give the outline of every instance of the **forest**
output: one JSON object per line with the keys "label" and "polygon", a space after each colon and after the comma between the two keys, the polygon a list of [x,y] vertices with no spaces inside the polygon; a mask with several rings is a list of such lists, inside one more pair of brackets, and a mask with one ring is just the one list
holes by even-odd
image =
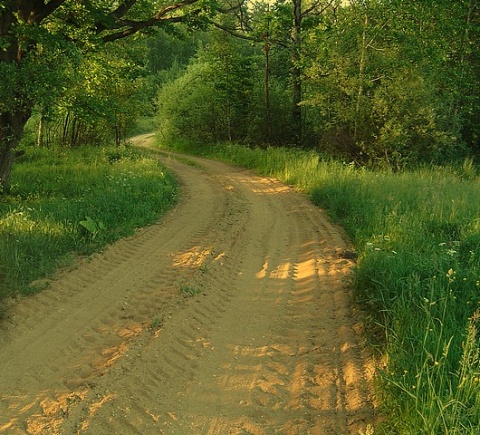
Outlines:
{"label": "forest", "polygon": [[[175,188],[172,179],[161,180],[153,163],[144,161],[125,144],[132,135],[154,131],[162,146],[220,158],[259,170],[302,188],[339,223],[344,225],[360,252],[354,286],[370,320],[369,332],[382,366],[377,394],[381,417],[374,433],[477,433],[480,428],[480,333],[479,288],[480,246],[478,168],[480,157],[480,10],[478,0],[187,0],[176,2],[165,0],[36,0],[29,2],[0,0],[0,224],[0,233],[7,241],[0,243],[0,285],[11,269],[14,279],[21,275],[19,253],[8,240],[14,221],[32,213],[30,202],[35,196],[53,199],[53,188],[40,178],[40,167],[59,179],[75,166],[76,178],[61,188],[63,201],[69,188],[93,195],[89,201],[108,201],[95,177],[109,177],[115,182],[136,171],[144,171],[148,180],[140,187],[155,204],[154,185],[160,182],[168,204],[175,203]],[[95,246],[102,237],[103,223],[87,218],[79,200],[74,201],[83,232],[67,249],[77,249],[86,234]],[[83,172],[77,159],[97,163],[94,147],[106,162],[122,161],[119,174]],[[49,220],[62,207],[60,202],[43,207]],[[138,213],[153,219],[154,211],[144,209]],[[11,266],[1,265],[11,253]],[[141,180],[129,175],[132,186]],[[88,212],[93,216],[96,205],[89,205]]]}
{"label": "forest", "polygon": [[[169,5],[153,1],[133,2],[100,2],[50,1],[15,7],[17,2],[2,2],[0,69],[3,80],[0,97],[1,121],[0,179],[6,187],[20,138],[38,145],[74,146],[125,140],[139,118],[151,118],[166,140],[186,140],[201,144],[224,141],[260,146],[292,146],[307,148],[364,165],[397,169],[420,163],[441,164],[479,155],[479,12],[476,0],[436,1],[342,1],[336,0],[218,3],[193,0]],[[27,137],[21,135],[27,124]]]}

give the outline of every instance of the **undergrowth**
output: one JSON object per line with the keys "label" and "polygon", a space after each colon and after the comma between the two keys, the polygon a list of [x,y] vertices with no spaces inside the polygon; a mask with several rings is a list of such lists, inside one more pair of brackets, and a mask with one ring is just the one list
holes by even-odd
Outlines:
{"label": "undergrowth", "polygon": [[254,169],[261,174],[276,177],[287,183],[296,185],[310,194],[313,202],[327,210],[332,219],[344,226],[355,244],[359,255],[355,276],[356,295],[367,311],[371,339],[383,362],[378,371],[378,395],[381,399],[382,422],[375,429],[375,433],[396,434],[480,434],[480,179],[470,160],[459,167],[432,167],[403,172],[373,171],[324,158],[313,152],[275,148],[261,149],[227,144],[198,149],[190,144],[177,143],[173,148],[181,152],[187,145],[188,151]]}
{"label": "undergrowth", "polygon": [[173,179],[155,159],[148,158],[132,147],[111,148],[83,147],[77,149],[55,148],[32,148],[14,165],[11,188],[0,196],[0,297],[21,293],[36,291],[33,281],[46,276],[67,259],[76,254],[88,254],[119,238],[132,233],[134,229],[153,222],[176,201],[176,187]]}

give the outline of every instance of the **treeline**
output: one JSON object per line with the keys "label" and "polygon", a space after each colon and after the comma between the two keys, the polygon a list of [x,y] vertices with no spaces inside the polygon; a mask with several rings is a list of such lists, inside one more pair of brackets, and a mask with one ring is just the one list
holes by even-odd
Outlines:
{"label": "treeline", "polygon": [[383,165],[395,168],[418,162],[442,163],[479,154],[480,113],[479,108],[480,80],[480,53],[477,42],[480,38],[479,11],[476,1],[366,1],[302,3],[298,0],[257,3],[244,13],[241,21],[226,20],[219,30],[210,33],[186,67],[161,88],[158,99],[159,126],[165,140],[185,139],[200,144],[215,141],[235,141],[247,144],[292,145],[311,148],[364,164]]}
{"label": "treeline", "polygon": [[143,129],[158,129],[165,141],[185,140],[200,146],[209,142],[230,141],[248,145],[299,146],[363,164],[396,168],[423,162],[445,163],[479,155],[480,109],[480,53],[477,42],[480,38],[479,8],[476,0],[407,0],[378,0],[324,1],[280,0],[271,4],[263,1],[237,5],[228,13],[218,14],[200,29],[182,24],[152,31],[146,36],[90,47],[81,47],[62,54],[58,47],[43,53],[42,62],[57,65],[42,78],[50,87],[41,91],[23,141],[40,145],[78,146],[84,144],[120,143],[138,130],[139,120],[150,120]]}

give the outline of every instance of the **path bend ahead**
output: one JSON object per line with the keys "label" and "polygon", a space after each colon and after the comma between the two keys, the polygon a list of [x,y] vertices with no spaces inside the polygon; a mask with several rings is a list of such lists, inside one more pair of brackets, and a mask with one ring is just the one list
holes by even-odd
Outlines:
{"label": "path bend ahead", "polygon": [[[263,177],[213,161],[187,157],[194,165],[164,155],[162,159],[182,183],[180,204],[159,221],[84,261],[72,270],[61,272],[44,292],[8,306],[0,325],[0,434],[184,435],[357,434],[365,431],[374,416],[370,390],[373,367],[364,353],[361,323],[355,311],[348,285],[353,263],[338,254],[348,246],[339,231],[303,195],[273,179]],[[149,145],[150,135],[136,138],[138,144]]]}

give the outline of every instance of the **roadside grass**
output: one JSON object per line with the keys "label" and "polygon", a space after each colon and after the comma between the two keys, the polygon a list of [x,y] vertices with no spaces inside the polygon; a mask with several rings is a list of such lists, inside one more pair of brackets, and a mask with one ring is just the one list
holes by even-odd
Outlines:
{"label": "roadside grass", "polygon": [[289,184],[295,185],[309,193],[313,202],[327,210],[332,219],[344,227],[353,241],[359,254],[355,276],[355,287],[359,302],[365,307],[371,343],[378,353],[379,362],[377,394],[380,400],[382,418],[375,429],[375,433],[396,434],[480,434],[480,179],[471,160],[458,167],[427,167],[405,172],[372,171],[324,158],[313,152],[277,148],[259,149],[229,144],[197,149],[190,144],[176,143],[173,148],[177,151],[186,150],[255,170],[261,174],[276,177]]}
{"label": "roadside grass", "polygon": [[89,254],[122,237],[133,233],[134,229],[152,223],[176,201],[176,186],[174,180],[155,159],[149,158],[131,146],[121,148],[83,147],[77,149],[55,148],[28,148],[27,153],[18,160],[13,170],[11,190],[0,195],[0,298],[19,293],[27,293],[39,290],[31,282],[47,276],[58,266],[69,262],[76,254]]}

